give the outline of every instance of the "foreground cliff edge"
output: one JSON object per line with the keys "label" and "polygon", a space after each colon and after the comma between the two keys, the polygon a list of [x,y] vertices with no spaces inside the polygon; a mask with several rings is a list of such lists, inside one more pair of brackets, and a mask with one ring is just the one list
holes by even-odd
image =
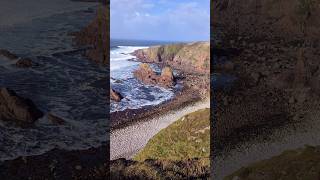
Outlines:
{"label": "foreground cliff edge", "polygon": [[210,109],[202,109],[184,116],[166,128],[162,130],[151,139],[149,141],[145,148],[140,151],[133,159],[137,161],[121,159],[111,161],[111,179],[128,179],[132,178],[141,179],[164,179],[168,178],[173,179],[183,179],[187,178],[200,179],[209,179],[210,175],[210,162],[209,158],[210,148]]}

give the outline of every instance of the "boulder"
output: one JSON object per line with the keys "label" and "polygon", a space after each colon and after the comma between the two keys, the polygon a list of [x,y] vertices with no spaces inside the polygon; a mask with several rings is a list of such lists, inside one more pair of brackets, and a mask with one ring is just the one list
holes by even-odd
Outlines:
{"label": "boulder", "polygon": [[21,68],[25,68],[32,67],[32,65],[34,65],[33,61],[29,58],[23,58],[19,59],[16,63],[16,66]]}
{"label": "boulder", "polygon": [[18,57],[18,56],[14,54],[9,51],[4,49],[0,49],[0,56],[3,56],[11,60],[17,59]]}
{"label": "boulder", "polygon": [[20,123],[32,123],[36,121],[39,118],[43,116],[43,114],[35,105],[30,99],[24,98],[19,96],[13,91],[7,88],[0,88],[0,118],[1,120],[14,121]]}
{"label": "boulder", "polygon": [[111,88],[110,91],[110,99],[114,101],[118,102],[122,101],[120,100],[124,98],[123,97],[120,93],[115,91],[115,90]]}

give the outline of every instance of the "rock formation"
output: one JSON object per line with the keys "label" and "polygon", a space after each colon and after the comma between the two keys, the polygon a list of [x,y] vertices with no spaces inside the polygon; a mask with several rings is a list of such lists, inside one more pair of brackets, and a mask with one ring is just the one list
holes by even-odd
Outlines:
{"label": "rock formation", "polygon": [[161,75],[157,75],[149,65],[150,64],[144,63],[143,62],[135,72],[134,70],[134,76],[139,80],[144,83],[154,85],[158,85],[164,87],[170,87],[174,85],[174,78],[172,70],[170,67],[166,67],[162,69],[162,71]]}
{"label": "rock formation", "polygon": [[78,46],[90,46],[90,47],[85,53],[86,56],[93,61],[99,64],[107,65],[109,61],[109,52],[109,30],[108,26],[109,18],[109,8],[105,6],[101,6],[103,7],[100,7],[94,20],[85,28],[79,32],[75,33],[75,41]]}
{"label": "rock formation", "polygon": [[18,56],[14,54],[9,51],[4,49],[0,49],[0,56],[3,56],[11,60],[14,60],[18,58]]}
{"label": "rock formation", "polygon": [[111,88],[110,89],[110,99],[114,101],[118,102],[122,101],[120,100],[123,99],[123,96],[118,92]]}
{"label": "rock formation", "polygon": [[167,45],[159,46],[155,46],[145,49],[138,50],[133,53],[141,62],[159,63],[170,66],[175,69],[178,69],[184,72],[205,74],[210,72],[210,46],[209,42],[194,42],[196,43],[176,44]]}
{"label": "rock formation", "polygon": [[30,99],[27,99],[19,96],[13,91],[9,89],[5,88],[1,88],[0,91],[0,118],[1,120],[14,121],[20,123],[32,123],[36,121],[39,118],[43,116],[43,114],[34,104]]}
{"label": "rock formation", "polygon": [[19,59],[16,63],[16,66],[22,68],[26,68],[34,66],[32,65],[37,65],[37,64],[33,62],[30,58],[23,58]]}

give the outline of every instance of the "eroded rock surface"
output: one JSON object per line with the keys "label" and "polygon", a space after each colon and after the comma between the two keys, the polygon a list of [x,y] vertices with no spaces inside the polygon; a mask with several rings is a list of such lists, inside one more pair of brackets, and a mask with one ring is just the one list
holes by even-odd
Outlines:
{"label": "eroded rock surface", "polygon": [[170,67],[166,67],[162,69],[162,71],[160,75],[157,75],[150,66],[150,65],[146,63],[142,63],[136,71],[134,71],[134,75],[137,79],[146,84],[158,85],[164,87],[170,87],[174,85],[174,78],[172,69]]}
{"label": "eroded rock surface", "polygon": [[43,116],[43,114],[35,105],[30,99],[24,98],[19,96],[13,91],[7,88],[1,88],[0,91],[0,119],[3,120],[12,121],[20,123],[32,123],[36,121],[39,118]]}

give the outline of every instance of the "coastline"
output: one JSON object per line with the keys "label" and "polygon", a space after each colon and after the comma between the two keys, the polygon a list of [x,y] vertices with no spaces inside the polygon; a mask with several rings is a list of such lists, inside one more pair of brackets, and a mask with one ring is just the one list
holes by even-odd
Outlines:
{"label": "coastline", "polygon": [[114,160],[119,158],[123,158],[130,159],[140,150],[146,145],[149,139],[150,139],[162,129],[165,128],[177,120],[181,117],[187,114],[195,111],[200,109],[209,108],[210,106],[210,101],[207,99],[187,103],[183,106],[177,107],[170,111],[164,109],[156,114],[154,113],[150,116],[144,118],[144,121],[137,121],[125,127],[115,129],[111,129],[110,136],[110,160]]}

